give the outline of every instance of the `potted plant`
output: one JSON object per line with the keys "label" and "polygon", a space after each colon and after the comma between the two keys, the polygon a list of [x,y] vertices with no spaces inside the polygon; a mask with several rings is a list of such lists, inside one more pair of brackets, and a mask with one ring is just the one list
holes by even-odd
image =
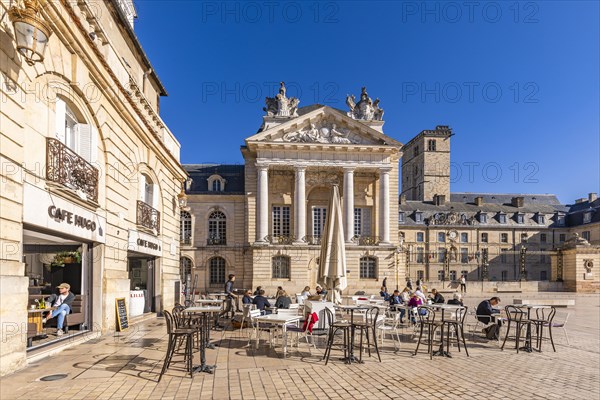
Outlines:
{"label": "potted plant", "polygon": [[64,251],[56,254],[53,261],[51,265],[53,266],[64,267],[65,264],[74,263],[81,263],[81,253],[78,251]]}

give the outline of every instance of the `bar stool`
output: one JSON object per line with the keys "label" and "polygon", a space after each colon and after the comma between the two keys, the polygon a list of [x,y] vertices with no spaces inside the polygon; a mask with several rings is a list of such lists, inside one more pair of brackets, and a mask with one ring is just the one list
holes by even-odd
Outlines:
{"label": "bar stool", "polygon": [[177,328],[175,324],[175,320],[173,316],[170,312],[165,310],[164,314],[167,327],[168,339],[168,345],[166,354],[162,369],[158,381],[159,383],[163,375],[169,367],[175,351],[176,343],[179,339],[185,339],[186,348],[184,356],[184,362],[186,362],[188,371],[190,372],[190,378],[193,374],[192,361],[192,353],[193,337],[195,333],[195,330],[191,328]]}
{"label": "bar stool", "polygon": [[531,344],[531,321],[527,317],[527,313],[521,309],[511,305],[507,305],[505,309],[507,316],[508,321],[506,334],[502,345],[500,350],[503,350],[506,342],[509,336],[511,326],[514,322],[516,331],[515,336],[515,346],[518,354],[519,350],[519,345],[522,328],[526,328],[526,343]]}
{"label": "bar stool", "polygon": [[344,358],[348,360],[351,353],[349,350],[350,343],[350,335],[351,323],[344,321],[335,321],[334,314],[328,307],[324,308],[326,320],[325,322],[329,329],[327,346],[322,360],[326,360],[325,365],[328,363],[331,351],[332,346],[333,346],[336,333],[341,330],[343,334],[343,340]]}

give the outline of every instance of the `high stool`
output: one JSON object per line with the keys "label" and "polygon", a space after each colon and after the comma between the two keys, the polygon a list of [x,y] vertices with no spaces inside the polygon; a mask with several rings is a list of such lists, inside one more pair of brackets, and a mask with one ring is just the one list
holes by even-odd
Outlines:
{"label": "high stool", "polygon": [[193,354],[192,356],[193,337],[196,331],[191,328],[177,328],[175,324],[175,320],[170,312],[165,310],[164,314],[167,327],[168,339],[168,345],[166,354],[162,369],[158,381],[159,383],[163,375],[169,367],[175,351],[176,344],[179,339],[184,339],[185,341],[186,348],[184,356],[184,362],[186,362],[187,368],[190,373],[190,378],[193,373],[192,362]]}
{"label": "high stool", "polygon": [[344,321],[335,321],[333,313],[328,307],[324,308],[326,320],[325,322],[329,327],[328,340],[326,349],[322,360],[326,360],[325,365],[327,365],[330,355],[332,346],[333,346],[336,333],[341,330],[343,334],[343,339],[344,359],[349,360],[350,354],[349,347],[351,343],[350,339],[350,335],[351,323]]}

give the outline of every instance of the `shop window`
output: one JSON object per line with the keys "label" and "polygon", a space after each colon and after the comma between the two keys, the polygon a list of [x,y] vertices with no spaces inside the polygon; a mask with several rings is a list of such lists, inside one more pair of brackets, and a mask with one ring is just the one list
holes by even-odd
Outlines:
{"label": "shop window", "polygon": [[221,257],[212,257],[209,262],[209,281],[211,285],[216,284],[225,284],[225,259]]}
{"label": "shop window", "polygon": [[272,258],[272,279],[290,279],[290,257],[284,256],[276,256]]}
{"label": "shop window", "polygon": [[208,224],[208,234],[207,245],[226,245],[226,217],[224,213],[220,211],[214,211],[209,215]]}
{"label": "shop window", "polygon": [[186,245],[191,245],[192,231],[192,221],[191,214],[186,211],[180,211],[180,242]]}
{"label": "shop window", "polygon": [[360,257],[360,279],[372,279],[376,278],[376,273],[377,259],[374,257]]}

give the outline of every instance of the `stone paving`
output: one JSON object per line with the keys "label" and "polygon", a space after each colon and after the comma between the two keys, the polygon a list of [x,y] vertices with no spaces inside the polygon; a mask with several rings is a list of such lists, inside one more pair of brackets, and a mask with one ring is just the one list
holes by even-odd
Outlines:
{"label": "stone paving", "polygon": [[[395,352],[391,339],[386,339],[382,352],[382,363],[366,356],[364,364],[347,365],[338,360],[339,355],[334,352],[327,367],[321,360],[322,348],[310,352],[305,344],[292,348],[284,360],[279,347],[273,349],[261,342],[259,349],[245,347],[248,339],[237,331],[212,332],[212,340],[220,345],[214,350],[207,350],[208,362],[218,366],[215,374],[197,374],[191,379],[182,369],[182,363],[174,363],[159,384],[157,380],[166,346],[165,320],[159,318],[141,323],[120,336],[102,336],[30,365],[25,369],[0,380],[0,396],[1,400],[58,398],[65,399],[275,399],[370,399],[460,399],[600,399],[600,295],[569,295],[577,300],[577,306],[559,310],[557,319],[564,318],[566,313],[570,313],[568,328],[570,343],[569,347],[561,330],[555,331],[556,353],[552,352],[550,343],[544,343],[543,353],[518,353],[508,344],[503,352],[496,343],[468,336],[469,357],[452,349],[453,358],[436,357],[430,360],[425,348],[413,357],[416,342],[406,331],[399,351]],[[44,375],[67,373],[66,379],[52,382],[39,381]],[[478,299],[467,299],[467,305],[473,306]],[[505,295],[503,305],[513,300]]]}

